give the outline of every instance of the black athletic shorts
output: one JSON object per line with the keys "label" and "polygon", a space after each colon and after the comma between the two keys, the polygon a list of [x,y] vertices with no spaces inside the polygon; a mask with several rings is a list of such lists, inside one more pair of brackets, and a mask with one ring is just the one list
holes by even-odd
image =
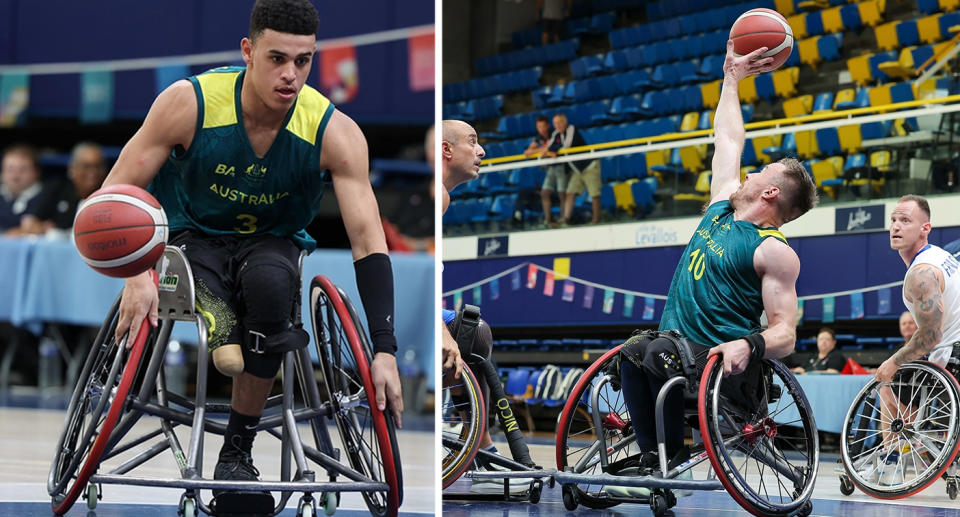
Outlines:
{"label": "black athletic shorts", "polygon": [[290,261],[295,269],[299,263],[300,250],[290,239],[267,234],[251,236],[229,235],[207,235],[192,231],[181,231],[171,239],[170,244],[179,247],[188,258],[194,277],[197,308],[205,318],[208,328],[208,349],[212,350],[224,344],[242,344],[244,308],[238,274],[244,262],[253,257]]}

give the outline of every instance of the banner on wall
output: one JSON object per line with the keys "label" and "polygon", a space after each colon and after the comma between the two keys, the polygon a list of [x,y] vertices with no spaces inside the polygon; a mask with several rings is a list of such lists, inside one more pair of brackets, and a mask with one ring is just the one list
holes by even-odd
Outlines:
{"label": "banner on wall", "polygon": [[480,237],[477,241],[477,253],[478,257],[486,257],[505,256],[508,254],[509,244],[509,237],[506,235],[499,235],[501,236],[485,237]]}
{"label": "banner on wall", "polygon": [[25,73],[7,73],[0,75],[0,127],[13,127],[21,124],[25,121],[27,108],[29,104],[29,75]]}
{"label": "banner on wall", "polygon": [[344,46],[322,50],[320,58],[321,64],[318,68],[320,73],[320,84],[322,92],[335,104],[341,104],[349,102],[354,99],[357,93],[359,84],[356,50],[355,46]]}
{"label": "banner on wall", "polygon": [[859,231],[883,229],[885,224],[884,217],[884,204],[880,204],[843,208],[837,208],[835,211],[835,232],[840,233]]}
{"label": "banner on wall", "polygon": [[435,86],[434,79],[435,55],[434,49],[435,41],[435,35],[431,33],[408,38],[408,59],[410,87],[411,91],[426,91],[433,90]]}
{"label": "banner on wall", "polygon": [[80,120],[84,123],[106,123],[111,121],[113,117],[114,95],[114,73],[109,70],[92,70],[84,72],[81,76],[81,101]]}

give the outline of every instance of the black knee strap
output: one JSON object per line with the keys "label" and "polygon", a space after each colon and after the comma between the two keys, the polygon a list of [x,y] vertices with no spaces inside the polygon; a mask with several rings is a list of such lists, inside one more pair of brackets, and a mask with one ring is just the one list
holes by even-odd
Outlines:
{"label": "black knee strap", "polygon": [[638,367],[643,367],[637,362],[640,358],[628,348],[633,344],[645,340],[652,341],[659,338],[664,338],[672,342],[679,355],[682,373],[688,380],[686,389],[689,393],[695,390],[697,385],[698,375],[695,356],[687,340],[678,332],[674,330],[668,330],[664,331],[656,330],[644,330],[640,331],[635,331],[631,337],[624,345],[621,354],[625,356]]}
{"label": "black knee strap", "polygon": [[476,336],[477,330],[480,320],[480,308],[476,306],[468,304],[464,304],[460,311],[458,311],[453,322],[451,324],[451,333],[458,345],[462,356],[465,362],[469,364],[477,362],[472,353],[474,340]]}

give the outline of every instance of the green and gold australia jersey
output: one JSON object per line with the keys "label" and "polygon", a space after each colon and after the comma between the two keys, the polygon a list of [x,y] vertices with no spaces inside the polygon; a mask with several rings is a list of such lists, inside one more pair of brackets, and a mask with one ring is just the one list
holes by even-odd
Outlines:
{"label": "green and gold australia jersey", "polygon": [[777,228],[761,228],[749,222],[734,220],[733,209],[727,200],[710,205],[684,252],[671,282],[659,329],[664,330],[677,330],[691,341],[707,346],[713,346],[742,337],[760,330],[760,318],[763,308],[760,279],[754,267],[754,252],[763,240],[772,237],[787,241]]}
{"label": "green and gold australia jersey", "polygon": [[250,144],[242,117],[241,92],[245,67],[223,67],[189,78],[197,94],[198,116],[196,131],[189,148],[175,150],[163,166],[149,188],[165,208],[172,232],[183,230],[194,230],[213,235],[236,234],[270,234],[292,238],[302,249],[313,250],[317,243],[304,231],[317,212],[326,185],[320,165],[322,135],[335,108],[331,102],[310,86],[303,87],[271,146],[263,157],[257,156]]}

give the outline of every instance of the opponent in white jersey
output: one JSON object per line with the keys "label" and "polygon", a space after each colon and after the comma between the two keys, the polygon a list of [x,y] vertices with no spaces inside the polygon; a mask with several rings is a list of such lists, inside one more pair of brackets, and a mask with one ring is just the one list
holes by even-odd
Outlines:
{"label": "opponent in white jersey", "polygon": [[906,195],[899,200],[891,215],[890,240],[891,248],[898,251],[908,268],[903,284],[903,301],[917,322],[917,330],[908,342],[877,369],[876,377],[880,382],[891,381],[899,366],[922,358],[929,353],[929,361],[945,366],[951,354],[953,344],[960,340],[960,274],[958,262],[954,256],[940,248],[929,244],[928,237],[931,229],[929,204],[925,198],[915,195]]}

